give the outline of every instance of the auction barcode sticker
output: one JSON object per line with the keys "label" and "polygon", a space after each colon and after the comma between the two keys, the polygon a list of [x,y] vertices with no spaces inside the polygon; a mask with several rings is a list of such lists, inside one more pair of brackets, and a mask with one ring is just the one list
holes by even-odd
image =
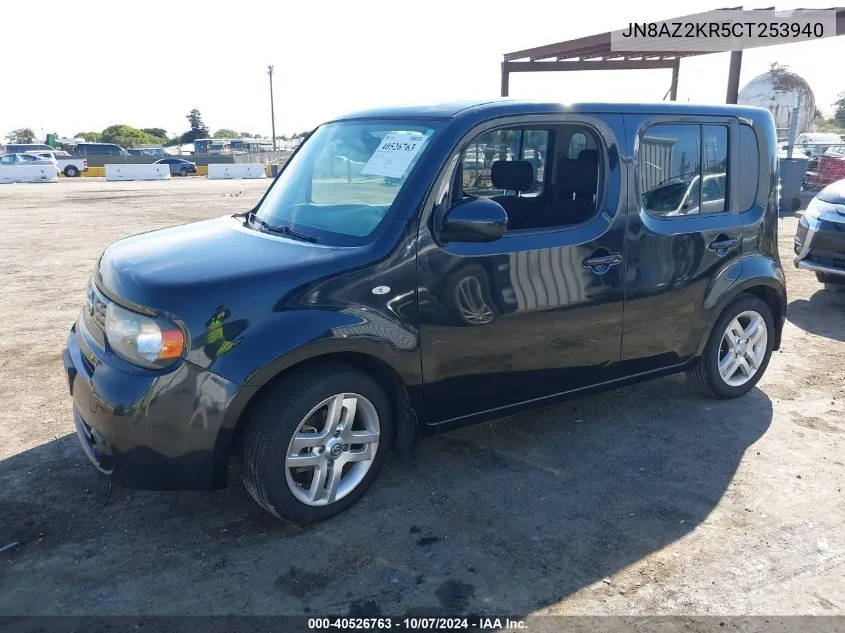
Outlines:
{"label": "auction barcode sticker", "polygon": [[396,133],[389,133],[384,136],[378,148],[370,158],[362,170],[360,174],[399,178],[403,176],[414,159],[423,147],[426,138],[423,134],[398,132]]}

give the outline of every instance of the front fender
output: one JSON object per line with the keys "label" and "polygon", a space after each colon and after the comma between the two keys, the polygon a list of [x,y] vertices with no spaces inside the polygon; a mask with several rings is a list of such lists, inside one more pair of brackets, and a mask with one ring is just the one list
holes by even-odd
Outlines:
{"label": "front fender", "polygon": [[419,339],[417,332],[390,315],[367,307],[351,306],[337,310],[319,309],[295,310],[278,313],[260,325],[250,327],[242,335],[238,343],[227,354],[216,359],[213,370],[220,375],[249,388],[258,388],[286,369],[305,360],[328,354],[344,352],[366,354],[388,364],[408,386],[420,384]]}
{"label": "front fender", "polygon": [[784,273],[779,263],[764,254],[758,253],[740,258],[731,266],[725,269],[711,284],[704,302],[705,325],[701,330],[701,334],[696,351],[697,356],[701,355],[716,321],[728,305],[741,293],[751,291],[768,302],[775,302],[773,313],[775,321],[775,333],[774,350],[779,348],[787,304]]}
{"label": "front fender", "polygon": [[[350,306],[339,310],[318,309],[294,310],[277,313],[261,325],[247,328],[235,346],[214,361],[213,371],[241,385],[226,413],[218,442],[219,456],[228,455],[229,446],[241,415],[260,388],[284,371],[302,362],[328,355],[347,354],[369,357],[389,366],[402,382],[411,399],[411,406],[417,406],[422,379],[419,351],[419,338],[417,333],[390,316],[370,308]],[[222,457],[217,464],[226,462]]]}

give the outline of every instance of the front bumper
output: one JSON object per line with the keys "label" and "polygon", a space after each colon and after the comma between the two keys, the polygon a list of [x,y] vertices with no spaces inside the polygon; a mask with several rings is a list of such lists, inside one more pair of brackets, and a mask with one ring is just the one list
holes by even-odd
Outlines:
{"label": "front bumper", "polygon": [[796,263],[797,268],[816,272],[820,272],[836,276],[845,276],[845,268],[838,268],[821,264],[811,260],[803,260]]}
{"label": "front bumper", "polygon": [[845,276],[845,217],[838,214],[825,214],[818,218],[801,217],[794,240],[794,250],[796,254],[794,264],[796,268],[840,276]]}
{"label": "front bumper", "polygon": [[165,371],[150,371],[135,367],[121,360],[102,347],[89,330],[83,312],[70,332],[63,357],[70,392],[73,398],[73,416],[78,438],[87,457],[102,472],[112,476],[117,483],[132,488],[164,490],[217,488],[225,485],[229,443],[234,422],[227,426],[226,412],[238,390],[237,385],[184,360]]}

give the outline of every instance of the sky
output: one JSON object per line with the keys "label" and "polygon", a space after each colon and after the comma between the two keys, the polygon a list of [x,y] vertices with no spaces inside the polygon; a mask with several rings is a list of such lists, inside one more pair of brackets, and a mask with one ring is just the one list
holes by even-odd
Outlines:
{"label": "sky", "polygon": [[[267,65],[274,65],[276,131],[278,135],[308,130],[333,116],[371,106],[498,97],[503,53],[627,27],[628,23],[666,19],[719,8],[730,3],[687,0],[681,9],[676,0],[616,1],[528,0],[520,3],[491,0],[392,0],[280,0],[240,3],[118,0],[16,2],[0,0],[0,37],[5,53],[0,64],[0,136],[17,127],[32,127],[39,136],[51,131],[67,136],[116,124],[167,129],[172,136],[188,129],[186,114],[196,107],[211,130],[223,128],[269,136],[271,127]],[[511,74],[510,96],[564,101],[661,101],[670,87],[671,70]],[[740,87],[777,61],[804,77],[813,89],[817,105],[829,116],[837,93],[845,91],[845,80],[830,70],[845,57],[845,37],[745,50]],[[724,103],[730,54],[719,53],[681,61],[678,101]],[[768,7],[769,1],[743,5],[747,9]],[[795,7],[777,4],[779,11]]]}

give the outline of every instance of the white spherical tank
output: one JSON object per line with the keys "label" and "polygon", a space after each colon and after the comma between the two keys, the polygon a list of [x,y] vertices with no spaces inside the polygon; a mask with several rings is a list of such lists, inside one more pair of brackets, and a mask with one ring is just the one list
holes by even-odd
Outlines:
{"label": "white spherical tank", "polygon": [[793,108],[801,101],[798,123],[798,133],[812,131],[814,117],[816,106],[813,93],[808,83],[800,76],[787,70],[784,66],[773,64],[770,71],[756,77],[743,87],[738,96],[738,103],[768,109],[773,115],[777,128],[784,131],[789,128]]}

